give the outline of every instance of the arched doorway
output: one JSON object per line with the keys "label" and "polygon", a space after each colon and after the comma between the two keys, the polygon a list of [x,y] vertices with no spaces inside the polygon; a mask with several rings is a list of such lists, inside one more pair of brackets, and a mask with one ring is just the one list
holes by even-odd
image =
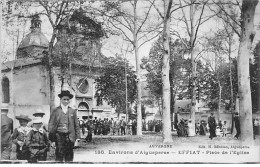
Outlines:
{"label": "arched doorway", "polygon": [[89,110],[89,105],[85,102],[80,102],[78,106],[78,118],[81,119],[87,119],[88,117],[92,117],[92,114],[90,108]]}

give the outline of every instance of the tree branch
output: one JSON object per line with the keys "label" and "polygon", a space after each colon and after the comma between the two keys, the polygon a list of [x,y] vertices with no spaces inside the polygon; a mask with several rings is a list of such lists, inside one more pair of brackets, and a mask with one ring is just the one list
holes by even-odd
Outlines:
{"label": "tree branch", "polygon": [[122,29],[118,27],[111,21],[109,21],[111,25],[112,24],[113,27],[117,29],[121,32],[122,32],[125,37],[126,37],[127,41],[131,43],[131,44],[135,44],[133,42],[126,34]]}
{"label": "tree branch", "polygon": [[[215,15],[220,18],[228,24],[230,25],[230,26],[238,36],[239,38],[240,36],[240,32],[236,29],[238,28],[234,27],[235,26],[230,23],[230,20],[227,19],[229,18],[225,18],[221,15]],[[212,11],[216,13],[216,11],[215,11],[209,7],[211,11]]]}
{"label": "tree branch", "polygon": [[224,8],[223,6],[222,6],[218,3],[213,0],[213,1],[221,10],[222,11],[224,12],[226,16],[227,16],[235,23],[240,27],[242,26],[234,19],[230,16]]}
{"label": "tree branch", "polygon": [[203,5],[201,13],[199,18],[199,22],[195,32],[194,40],[192,41],[192,45],[193,47],[197,38],[197,36],[198,30],[201,24],[201,19],[204,12],[205,5],[206,5],[209,0],[207,0]]}
{"label": "tree branch", "polygon": [[153,4],[154,7],[157,12],[162,19],[164,18],[163,14],[161,12],[157,6],[156,7],[155,3],[152,3],[151,0],[147,0],[152,4]]}
{"label": "tree branch", "polygon": [[[186,16],[183,8],[181,8],[182,10],[184,22],[186,25],[187,32],[189,35],[190,37],[191,33],[190,30]],[[183,6],[181,2],[181,0],[179,0],[181,6]]]}
{"label": "tree branch", "polygon": [[55,25],[51,17],[50,11],[49,10],[47,6],[49,5],[44,6],[46,5],[40,0],[37,0],[40,5],[42,5],[42,6],[46,11],[48,18],[53,28],[55,28]]}
{"label": "tree branch", "polygon": [[161,31],[156,34],[156,35],[149,39],[140,44],[138,47],[139,48],[146,43],[152,40],[161,34],[162,31]]}
{"label": "tree branch", "polygon": [[156,0],[153,0],[153,1],[148,10],[148,12],[147,12],[145,17],[143,21],[137,30],[137,35],[138,33],[146,21],[150,12],[151,9],[155,1]]}

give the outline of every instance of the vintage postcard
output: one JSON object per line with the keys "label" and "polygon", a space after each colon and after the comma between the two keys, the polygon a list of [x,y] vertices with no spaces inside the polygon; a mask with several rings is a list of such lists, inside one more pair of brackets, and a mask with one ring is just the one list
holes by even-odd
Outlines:
{"label": "vintage postcard", "polygon": [[248,163],[259,164],[260,160],[260,8],[260,0],[98,0],[1,0],[1,19],[0,28],[1,86],[0,90],[1,112],[1,163],[51,164],[62,163],[93,164],[184,164],[243,164]]}

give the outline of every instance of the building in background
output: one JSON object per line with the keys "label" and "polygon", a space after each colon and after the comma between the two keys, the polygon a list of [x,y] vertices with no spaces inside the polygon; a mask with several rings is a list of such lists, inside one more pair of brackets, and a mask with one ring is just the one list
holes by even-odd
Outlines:
{"label": "building in background", "polygon": [[[34,16],[31,21],[31,32],[24,37],[19,46],[17,51],[16,60],[5,62],[2,66],[2,102],[3,106],[7,106],[9,109],[8,115],[14,119],[16,115],[25,114],[32,118],[32,115],[38,108],[45,112],[44,121],[47,124],[50,114],[49,98],[50,96],[50,80],[46,62],[44,56],[48,50],[49,42],[43,33],[41,33],[41,21],[39,16]],[[78,110],[78,115],[79,119],[91,117],[105,118],[109,118],[113,111],[112,107],[105,103],[101,106],[96,106],[95,91],[95,78],[100,75],[100,70],[105,57],[99,53],[101,45],[99,41],[99,37],[95,39],[84,39],[79,36],[77,39],[82,39],[75,52],[81,57],[77,57],[70,55],[73,59],[68,60],[70,69],[64,70],[62,61],[57,61],[54,65],[55,106],[59,106],[60,102],[58,95],[62,89],[70,90],[70,91],[74,96],[71,102],[70,106]],[[65,48],[60,45],[63,41],[64,29],[59,29],[58,37],[59,37],[54,47],[54,53],[58,57],[60,53],[58,52]],[[14,126],[18,126],[18,121],[14,121]],[[72,36],[67,36],[67,41]],[[91,65],[84,62],[90,62],[91,59]],[[81,52],[83,47],[85,52]]]}

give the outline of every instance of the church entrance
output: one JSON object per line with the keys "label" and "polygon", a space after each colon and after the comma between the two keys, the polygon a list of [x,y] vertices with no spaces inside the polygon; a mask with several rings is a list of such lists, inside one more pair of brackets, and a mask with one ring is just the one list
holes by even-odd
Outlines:
{"label": "church entrance", "polygon": [[90,109],[89,110],[89,105],[85,102],[80,102],[78,106],[78,117],[80,120],[83,119],[92,118],[92,114],[93,115]]}

